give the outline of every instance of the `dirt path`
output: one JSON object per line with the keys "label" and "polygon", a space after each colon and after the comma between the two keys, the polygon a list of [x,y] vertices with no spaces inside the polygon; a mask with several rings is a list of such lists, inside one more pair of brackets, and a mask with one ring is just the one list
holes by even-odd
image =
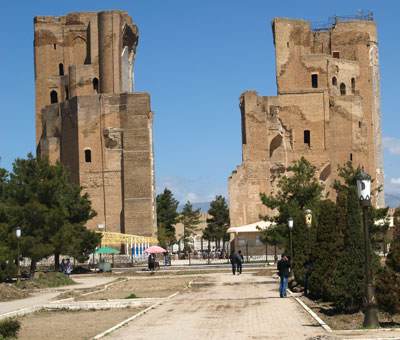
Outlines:
{"label": "dirt path", "polygon": [[211,281],[212,286],[194,286],[183,293],[155,308],[107,337],[109,339],[121,340],[132,339],[134,334],[134,339],[164,339],[168,338],[176,340],[183,339],[260,339],[299,340],[325,333],[308,314],[306,314],[296,301],[291,298],[279,298],[277,281],[269,277],[259,277],[248,275],[234,276],[230,274],[217,274],[212,277],[208,277],[206,281]]}

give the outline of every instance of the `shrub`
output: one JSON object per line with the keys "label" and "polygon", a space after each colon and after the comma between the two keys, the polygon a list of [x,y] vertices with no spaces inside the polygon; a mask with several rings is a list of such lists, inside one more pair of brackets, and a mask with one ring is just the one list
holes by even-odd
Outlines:
{"label": "shrub", "polygon": [[139,298],[133,293],[128,296],[124,298],[126,299],[132,299]]}
{"label": "shrub", "polygon": [[12,319],[7,319],[0,321],[0,337],[3,337],[4,339],[15,338],[17,337],[17,334],[20,328],[20,324],[19,321]]}

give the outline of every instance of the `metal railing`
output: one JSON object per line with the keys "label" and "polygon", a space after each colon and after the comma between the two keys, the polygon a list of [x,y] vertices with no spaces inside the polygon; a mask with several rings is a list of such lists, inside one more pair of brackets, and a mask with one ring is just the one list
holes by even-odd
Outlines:
{"label": "metal railing", "polygon": [[368,10],[361,10],[357,12],[359,14],[351,15],[339,16],[335,14],[333,17],[329,17],[327,22],[311,22],[310,25],[312,31],[326,31],[328,30],[334,25],[338,22],[343,21],[352,21],[356,20],[367,21],[372,21],[374,20],[373,16],[373,12]]}

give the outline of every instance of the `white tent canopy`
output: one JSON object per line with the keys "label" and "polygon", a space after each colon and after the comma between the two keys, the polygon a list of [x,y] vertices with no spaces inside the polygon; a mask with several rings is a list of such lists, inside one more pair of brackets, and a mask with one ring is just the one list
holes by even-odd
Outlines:
{"label": "white tent canopy", "polygon": [[236,227],[232,227],[227,230],[228,233],[242,233],[247,232],[245,233],[252,232],[260,232],[260,231],[257,227],[261,228],[259,229],[264,229],[268,228],[272,225],[274,224],[274,223],[267,221],[260,221],[258,222],[242,226]]}

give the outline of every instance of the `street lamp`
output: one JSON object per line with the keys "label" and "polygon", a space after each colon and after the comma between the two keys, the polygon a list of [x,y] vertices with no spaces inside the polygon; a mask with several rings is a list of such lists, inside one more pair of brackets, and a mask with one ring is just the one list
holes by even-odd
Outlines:
{"label": "street lamp", "polygon": [[290,252],[290,278],[293,278],[293,249],[292,238],[293,222],[293,218],[291,217],[289,217],[288,222],[289,234]]}
{"label": "street lamp", "polygon": [[313,214],[311,210],[309,209],[308,209],[304,211],[306,224],[307,226],[308,245],[308,252],[310,255],[311,251],[311,240],[310,233],[312,222],[312,216]]}
{"label": "street lamp", "polygon": [[19,227],[18,226],[16,230],[17,246],[17,284],[21,283],[20,282],[21,275],[20,266],[20,243],[19,245],[21,234],[21,228]]}
{"label": "street lamp", "polygon": [[365,259],[366,281],[366,285],[364,293],[365,314],[363,326],[367,328],[376,328],[380,327],[377,316],[375,292],[375,288],[372,282],[371,261],[370,257],[369,238],[368,213],[368,208],[371,204],[370,198],[371,188],[371,176],[363,171],[356,176],[359,199],[363,210],[364,241]]}

